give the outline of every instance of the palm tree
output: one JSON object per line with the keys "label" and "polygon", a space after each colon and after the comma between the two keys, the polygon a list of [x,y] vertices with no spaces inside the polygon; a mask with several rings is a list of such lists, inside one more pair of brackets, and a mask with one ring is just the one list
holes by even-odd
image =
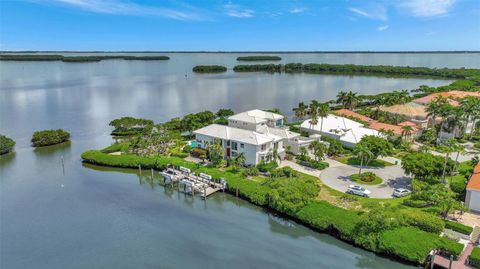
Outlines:
{"label": "palm tree", "polygon": [[318,161],[323,160],[325,153],[327,149],[325,144],[318,141],[314,141],[309,145],[309,149],[312,150],[313,154],[315,157],[315,161]]}
{"label": "palm tree", "polygon": [[243,152],[241,152],[241,153],[237,155],[234,159],[235,164],[242,166],[244,166],[246,161],[245,153]]}
{"label": "palm tree", "polygon": [[307,112],[308,106],[306,106],[304,102],[300,102],[296,108],[293,108],[294,113],[295,111],[295,115],[298,119],[302,119],[306,116]]}
{"label": "palm tree", "polygon": [[360,159],[360,163],[359,174],[360,176],[363,166],[364,162],[367,163],[371,160],[369,159],[373,159],[374,155],[370,150],[369,148],[364,145],[360,144],[357,144],[354,149],[354,153],[357,158]]}
{"label": "palm tree", "polygon": [[282,162],[281,157],[276,148],[274,148],[270,153],[269,151],[269,156],[268,160],[269,159],[272,161],[277,162],[277,159],[280,164]]}
{"label": "palm tree", "polygon": [[349,110],[353,110],[353,109],[358,103],[360,99],[356,92],[349,91],[346,96],[345,106],[348,107]]}
{"label": "palm tree", "polygon": [[446,99],[441,96],[439,96],[429,103],[428,104],[425,110],[428,113],[427,116],[432,119],[432,126],[435,126],[436,120],[436,118],[440,113],[443,106],[448,103]]}
{"label": "palm tree", "polygon": [[407,140],[407,136],[408,137],[412,134],[413,130],[413,127],[408,125],[404,125],[406,126],[402,126],[402,137],[406,140]]}
{"label": "palm tree", "polygon": [[470,135],[470,139],[473,134],[475,130],[475,122],[479,117],[480,119],[480,99],[472,96],[470,96],[461,100],[460,103],[461,107],[465,114],[467,121],[472,121],[472,125]]}
{"label": "palm tree", "polygon": [[320,104],[318,101],[314,100],[312,100],[312,101],[308,108],[307,113],[311,118],[309,122],[310,123],[310,127],[311,129],[313,124],[314,125],[318,124],[318,112]]}
{"label": "palm tree", "polygon": [[442,143],[439,147],[440,151],[443,153],[445,153],[445,160],[442,175],[442,179],[443,183],[446,183],[445,178],[446,168],[448,163],[448,159],[449,159],[451,153],[455,151],[458,146],[458,145],[455,139],[451,138]]}
{"label": "palm tree", "polygon": [[318,105],[317,113],[321,120],[321,126],[320,130],[323,130],[323,123],[324,117],[327,117],[330,111],[330,108],[328,104],[326,103],[322,103]]}
{"label": "palm tree", "polygon": [[342,104],[343,107],[346,108],[347,98],[347,92],[343,91],[341,91],[337,94],[337,98],[336,102],[339,104]]}
{"label": "palm tree", "polygon": [[454,107],[447,102],[447,103],[441,105],[439,109],[439,113],[438,115],[442,117],[442,121],[440,127],[439,137],[440,139],[443,135],[443,130],[447,121],[448,118],[452,116],[454,108]]}

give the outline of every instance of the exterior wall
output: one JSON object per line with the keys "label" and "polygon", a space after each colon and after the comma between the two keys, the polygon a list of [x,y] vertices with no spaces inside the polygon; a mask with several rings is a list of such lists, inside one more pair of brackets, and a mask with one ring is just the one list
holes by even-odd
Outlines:
{"label": "exterior wall", "polygon": [[465,206],[474,212],[480,212],[480,191],[472,190],[467,190],[465,202]]}
{"label": "exterior wall", "polygon": [[[231,149],[230,150],[230,157],[232,158],[243,152],[245,156],[245,165],[254,165],[258,164],[260,160],[259,161],[257,150],[257,145],[248,144],[230,140],[230,144],[229,146],[226,140],[222,140],[222,145],[225,150],[225,155],[226,157],[227,148]],[[196,140],[200,148],[206,148],[206,141],[210,144],[214,143],[215,138],[206,135],[196,134]],[[237,150],[233,150],[233,145],[232,141],[237,143]],[[260,145],[258,147],[260,150]],[[242,145],[243,144],[243,149]]]}

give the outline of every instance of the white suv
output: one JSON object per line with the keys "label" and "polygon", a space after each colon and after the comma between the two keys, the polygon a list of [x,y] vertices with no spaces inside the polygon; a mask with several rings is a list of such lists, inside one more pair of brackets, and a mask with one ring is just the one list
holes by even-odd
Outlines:
{"label": "white suv", "polygon": [[411,191],[407,189],[401,188],[396,188],[393,193],[393,197],[403,197],[408,195],[411,194]]}
{"label": "white suv", "polygon": [[353,194],[365,197],[369,197],[369,196],[371,193],[372,192],[360,186],[356,185],[350,185],[347,190],[346,193],[351,194]]}

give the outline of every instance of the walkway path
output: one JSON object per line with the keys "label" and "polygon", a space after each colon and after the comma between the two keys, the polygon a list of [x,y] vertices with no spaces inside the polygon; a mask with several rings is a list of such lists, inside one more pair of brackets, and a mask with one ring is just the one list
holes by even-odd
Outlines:
{"label": "walkway path", "polygon": [[[475,268],[466,264],[466,261],[468,257],[472,251],[474,247],[473,243],[469,242],[463,251],[461,255],[457,261],[453,261],[452,264],[452,269],[466,269]],[[449,263],[450,263],[449,259],[446,258],[441,256],[435,256],[434,262],[435,264],[444,268],[449,268]]]}

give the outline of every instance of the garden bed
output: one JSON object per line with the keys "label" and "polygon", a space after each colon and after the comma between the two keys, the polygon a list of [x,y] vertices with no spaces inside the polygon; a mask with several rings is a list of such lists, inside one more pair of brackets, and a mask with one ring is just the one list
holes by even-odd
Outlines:
{"label": "garden bed", "polygon": [[365,173],[358,174],[358,173],[350,175],[350,180],[352,180],[352,181],[360,184],[371,185],[377,185],[381,183],[382,183],[383,179],[378,176],[372,172],[363,172]]}

